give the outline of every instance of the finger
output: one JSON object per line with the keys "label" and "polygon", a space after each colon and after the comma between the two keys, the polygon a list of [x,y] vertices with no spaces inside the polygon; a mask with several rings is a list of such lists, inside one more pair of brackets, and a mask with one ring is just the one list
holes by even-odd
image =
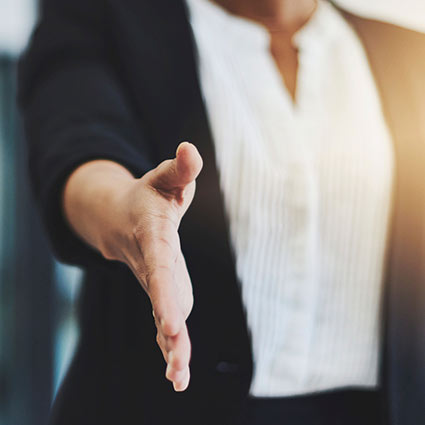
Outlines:
{"label": "finger", "polygon": [[171,369],[175,371],[180,371],[185,369],[189,365],[191,354],[191,345],[186,325],[185,325],[181,331],[174,337],[165,336],[161,331],[158,330],[157,341],[163,353],[165,359]]}
{"label": "finger", "polygon": [[157,344],[159,347],[162,353],[164,359],[167,364],[168,364],[168,355],[167,344],[163,335],[159,330],[157,333],[156,340]]}
{"label": "finger", "polygon": [[174,383],[173,384],[174,389],[178,392],[183,391],[186,389],[189,383],[190,375],[190,370],[187,366],[184,370],[177,372],[172,375],[169,371],[168,373],[168,367],[166,376],[168,380],[169,380]]}
{"label": "finger", "polygon": [[[179,250],[179,243],[178,236],[170,222],[166,221],[155,228],[151,228],[150,231],[140,235],[138,241],[140,257],[132,261],[136,274],[141,281],[151,301],[154,316],[156,321],[159,325],[159,330],[167,336],[172,336],[176,335],[184,325],[184,319],[179,300],[179,295],[177,286],[175,280],[175,269],[177,257]],[[139,267],[140,273],[136,272]]]}
{"label": "finger", "polygon": [[183,330],[175,337],[166,337],[159,332],[157,336],[157,342],[161,349],[164,358],[168,363],[166,370],[166,378],[172,382],[176,391],[183,391],[188,387],[190,372],[189,373],[190,350],[190,342],[186,325]]}
{"label": "finger", "polygon": [[201,157],[196,147],[192,144],[188,142],[182,142],[178,147],[176,153],[177,169],[177,173],[180,179],[185,182],[185,186],[186,185],[195,180],[198,176],[203,166],[203,162]]}
{"label": "finger", "polygon": [[186,327],[175,337],[165,337],[159,330],[157,337],[157,342],[163,355],[164,359],[167,363],[167,370],[166,374],[167,378],[173,381],[179,380],[180,373],[189,366],[191,351],[190,341]]}
{"label": "finger", "polygon": [[182,189],[196,179],[202,168],[202,159],[198,151],[194,145],[188,142],[183,142],[178,147],[176,153],[176,158],[162,162],[157,168],[153,170],[149,180],[150,185],[158,189],[164,191],[169,191],[173,192],[177,189]]}
{"label": "finger", "polygon": [[174,390],[177,392],[181,392],[186,390],[189,384],[190,378],[190,371],[188,367],[183,374],[181,379],[174,381],[173,382]]}
{"label": "finger", "polygon": [[189,365],[191,353],[191,345],[186,323],[180,332],[179,332],[177,336],[167,339],[168,363],[171,368],[176,371],[182,371]]}
{"label": "finger", "polygon": [[176,277],[178,275],[178,289],[181,295],[180,297],[181,301],[181,306],[185,321],[187,320],[193,308],[194,300],[192,285],[191,280],[186,264],[184,257],[180,249],[175,264]]}
{"label": "finger", "polygon": [[157,321],[159,325],[159,331],[166,337],[176,336],[184,326],[184,318],[178,300],[178,292],[177,287],[174,281],[174,274],[172,269],[168,266],[161,266],[155,268],[153,272],[147,278],[147,289]]}
{"label": "finger", "polygon": [[188,366],[182,370],[178,371],[172,369],[169,364],[166,369],[166,377],[169,381],[174,382],[180,382],[184,379],[187,372],[189,368]]}

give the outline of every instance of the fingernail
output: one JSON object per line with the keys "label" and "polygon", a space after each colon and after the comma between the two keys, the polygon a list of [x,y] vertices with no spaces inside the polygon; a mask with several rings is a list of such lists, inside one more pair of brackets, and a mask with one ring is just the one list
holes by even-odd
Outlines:
{"label": "fingernail", "polygon": [[180,151],[183,144],[184,143],[186,142],[181,142],[178,146],[176,153],[176,156],[178,156],[179,152]]}
{"label": "fingernail", "polygon": [[184,391],[188,388],[189,382],[189,378],[190,380],[189,373],[183,380],[178,382],[179,383],[173,382],[173,387],[176,392],[180,392]]}
{"label": "fingernail", "polygon": [[182,146],[182,145],[187,144],[191,145],[193,144],[187,141],[185,141],[181,142],[178,146],[178,147],[176,151],[176,156],[177,156]]}

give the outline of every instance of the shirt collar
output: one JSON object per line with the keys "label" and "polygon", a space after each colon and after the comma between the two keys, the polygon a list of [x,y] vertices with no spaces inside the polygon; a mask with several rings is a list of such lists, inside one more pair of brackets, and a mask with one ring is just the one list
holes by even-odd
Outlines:
{"label": "shirt collar", "polygon": [[[232,14],[222,7],[210,0],[186,0],[189,8],[191,20],[196,22],[198,29],[208,31],[208,28],[215,27],[217,36],[213,42],[218,42],[223,41],[225,44],[240,48],[254,49],[258,48],[265,49],[269,49],[270,43],[270,35],[267,29],[262,25],[252,20]],[[295,46],[300,49],[307,49],[312,46],[316,47],[323,43],[324,39],[328,39],[336,34],[339,24],[339,13],[327,0],[318,0],[318,4],[314,13],[307,23],[294,35],[293,40]]]}

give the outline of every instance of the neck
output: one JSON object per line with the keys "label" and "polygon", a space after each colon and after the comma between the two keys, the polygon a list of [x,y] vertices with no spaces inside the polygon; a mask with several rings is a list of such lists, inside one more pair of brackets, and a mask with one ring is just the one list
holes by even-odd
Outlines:
{"label": "neck", "polygon": [[317,4],[317,0],[212,0],[232,13],[258,22],[267,27],[269,31],[275,31],[284,32],[289,34],[294,33],[306,23],[314,12]]}

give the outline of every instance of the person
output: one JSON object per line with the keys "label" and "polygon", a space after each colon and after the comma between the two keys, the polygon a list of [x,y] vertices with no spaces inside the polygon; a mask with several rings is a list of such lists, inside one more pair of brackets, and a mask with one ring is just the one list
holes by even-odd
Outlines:
{"label": "person", "polygon": [[19,67],[19,99],[29,145],[31,180],[53,248],[59,260],[83,267],[85,274],[79,308],[80,338],[77,351],[51,411],[51,424],[263,424],[367,424],[416,425],[425,423],[425,267],[425,166],[425,35],[397,26],[357,17],[323,0],[109,0],[45,0],[37,29]]}

